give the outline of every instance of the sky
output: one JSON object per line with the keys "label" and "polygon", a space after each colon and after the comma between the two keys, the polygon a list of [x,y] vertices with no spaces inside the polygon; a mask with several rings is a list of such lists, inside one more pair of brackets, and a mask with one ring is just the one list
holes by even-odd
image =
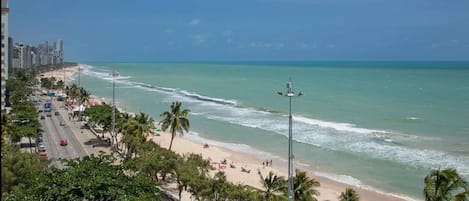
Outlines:
{"label": "sky", "polygon": [[113,0],[9,0],[9,35],[13,37],[15,42],[36,45],[45,41],[64,40],[64,53],[66,61],[113,61],[117,62],[154,61],[281,61],[304,60],[312,61],[385,60],[469,60],[469,0],[463,0],[137,0],[133,1]]}

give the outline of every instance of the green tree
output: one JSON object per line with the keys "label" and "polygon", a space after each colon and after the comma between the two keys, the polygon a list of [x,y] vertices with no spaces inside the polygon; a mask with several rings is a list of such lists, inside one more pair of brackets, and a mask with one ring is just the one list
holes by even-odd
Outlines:
{"label": "green tree", "polygon": [[318,195],[319,195],[319,191],[315,189],[315,187],[319,187],[320,183],[316,180],[312,178],[309,178],[306,174],[306,172],[298,171],[296,171],[296,175],[293,179],[294,185],[294,200],[303,201],[317,201],[317,199],[313,196]]}
{"label": "green tree", "polygon": [[153,118],[148,115],[148,114],[141,112],[134,117],[134,118],[138,123],[140,128],[139,128],[146,137],[155,127],[154,124],[154,122]]}
{"label": "green tree", "polygon": [[[190,153],[192,154],[181,156],[183,157],[178,157],[177,163],[174,169],[173,174],[177,184],[179,200],[181,199],[181,194],[183,190],[187,188],[194,178],[204,178],[207,174],[210,166],[209,161],[203,159],[201,155]],[[226,182],[226,177],[225,180]]]}
{"label": "green tree", "polygon": [[73,105],[77,99],[78,101],[79,93],[79,88],[77,84],[73,83],[72,85],[66,87],[66,94],[68,98],[68,100],[70,100]]}
{"label": "green tree", "polygon": [[87,103],[89,101],[91,94],[89,91],[81,87],[80,89],[79,87],[79,102],[80,104]]}
{"label": "green tree", "polygon": [[342,201],[358,201],[360,200],[359,197],[358,193],[353,189],[351,188],[346,188],[344,193],[343,191],[339,197],[339,200]]}
{"label": "green tree", "polygon": [[285,200],[285,196],[282,193],[286,192],[287,186],[287,182],[283,176],[278,176],[273,173],[274,172],[269,172],[268,176],[266,177],[259,173],[260,178],[262,184],[264,188],[264,191],[262,192],[262,196],[264,200],[269,201]]}
{"label": "green tree", "polygon": [[66,168],[62,169],[53,168],[44,173],[42,178],[35,181],[33,185],[26,187],[20,189],[12,195],[5,198],[5,200],[52,200],[56,201],[83,200],[109,201],[114,200],[160,200],[160,192],[155,184],[147,178],[141,175],[127,176],[121,166],[117,165],[112,165],[113,161],[111,157],[107,155],[92,156],[84,156],[82,159],[64,160]]}
{"label": "green tree", "polygon": [[6,145],[2,145],[2,151],[1,155],[2,159],[1,166],[2,170],[1,172],[2,194],[9,194],[21,187],[25,187],[26,188],[32,185],[40,176],[47,167],[49,161],[39,158],[37,154],[23,153],[17,146],[13,146],[9,144],[4,144]]}
{"label": "green tree", "polygon": [[134,119],[130,120],[124,124],[124,130],[123,135],[121,141],[125,144],[126,152],[126,158],[130,158],[134,155],[137,154],[139,146],[146,141],[146,139],[141,129],[140,128],[139,123]]}
{"label": "green tree", "polygon": [[111,131],[112,119],[112,108],[110,105],[104,104],[102,105],[96,105],[85,109],[84,114],[84,115],[88,117],[89,121],[89,122],[92,126],[97,125],[99,125],[103,130],[102,137],[104,137],[104,134]]}
{"label": "green tree", "polygon": [[[23,137],[28,137],[30,144],[33,143],[31,139],[36,137],[39,130],[41,126],[38,120],[38,114],[34,105],[30,102],[24,102],[13,106],[12,113],[12,119],[16,122],[13,126],[13,133],[14,133],[12,138],[15,142]],[[32,148],[30,145],[30,149],[32,153]]]}
{"label": "green tree", "polygon": [[59,79],[56,83],[54,88],[57,89],[61,89],[61,91],[64,87],[64,81],[60,80]]}
{"label": "green tree", "polygon": [[250,186],[243,185],[239,184],[237,185],[229,184],[227,193],[227,200],[238,201],[246,201],[244,200],[255,201],[260,200],[260,198],[259,191]]}
{"label": "green tree", "polygon": [[466,196],[467,199],[467,192],[464,196],[464,191],[467,191],[469,187],[468,183],[459,175],[455,169],[447,169],[443,170],[432,170],[429,175],[426,176],[424,180],[424,196],[426,201],[449,201],[457,199]]}
{"label": "green tree", "polygon": [[184,129],[187,133],[188,132],[190,128],[190,124],[189,122],[188,115],[190,111],[189,109],[185,109],[181,111],[181,107],[182,103],[180,102],[173,102],[170,107],[170,111],[163,112],[160,116],[162,116],[163,120],[161,121],[162,125],[162,131],[166,131],[169,127],[171,135],[171,140],[169,148],[169,150],[171,150],[172,144],[175,136],[178,132],[181,136],[182,135]]}

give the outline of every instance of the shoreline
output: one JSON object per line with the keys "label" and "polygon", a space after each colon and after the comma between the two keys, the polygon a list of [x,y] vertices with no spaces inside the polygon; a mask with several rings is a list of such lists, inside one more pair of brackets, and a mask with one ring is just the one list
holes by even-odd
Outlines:
{"label": "shoreline", "polygon": [[[267,175],[269,171],[273,171],[276,175],[287,177],[286,162],[283,166],[278,160],[273,160],[273,166],[263,166],[262,163],[264,160],[257,157],[255,155],[231,150],[227,148],[209,144],[209,148],[204,148],[204,144],[188,138],[184,136],[175,136],[173,143],[172,151],[181,154],[193,153],[200,154],[206,159],[210,159],[212,165],[219,164],[222,160],[226,159],[228,163],[227,167],[223,169],[227,177],[228,181],[238,184],[239,183],[249,185],[257,188],[262,189],[259,177],[257,171],[260,170],[263,175]],[[369,201],[373,201],[377,200],[384,201],[411,200],[415,200],[414,198],[406,197],[399,195],[391,195],[391,193],[385,192],[379,192],[374,189],[366,189],[362,187],[358,187],[331,179],[324,176],[320,176],[312,173],[310,168],[306,173],[312,178],[314,178],[319,181],[321,185],[318,189],[321,194],[317,198],[320,200],[337,200],[341,192],[345,191],[345,188],[352,188],[357,191],[360,197],[360,200]],[[171,133],[162,132],[160,136],[152,136],[151,139],[156,143],[165,148],[169,147]],[[241,167],[252,171],[250,173],[241,172]],[[233,163],[237,168],[230,168],[229,164]]]}
{"label": "shoreline", "polygon": [[[286,177],[287,173],[286,169],[287,165],[278,165],[283,163],[279,160],[274,160],[274,166],[262,167],[262,159],[254,154],[244,153],[246,152],[232,150],[228,148],[211,144],[209,148],[203,148],[203,143],[193,139],[177,136],[173,143],[173,151],[179,154],[191,153],[202,154],[203,158],[207,159],[211,159],[212,165],[216,166],[224,159],[228,160],[228,165],[223,169],[227,176],[228,181],[236,184],[241,183],[258,188],[262,188],[257,172],[258,168],[264,176],[270,171],[272,171],[277,175]],[[321,195],[317,197],[320,200],[338,200],[338,196],[347,188],[354,188],[360,196],[360,200],[381,200],[385,201],[404,200],[417,200],[405,195],[397,195],[377,189],[367,189],[367,185],[360,187],[354,186],[323,176],[318,175],[314,173],[318,170],[312,167],[306,170],[309,176],[319,181],[321,185],[318,189]],[[79,70],[87,67],[79,63],[77,66],[65,68],[65,76],[66,83],[72,81]],[[151,139],[161,146],[166,148],[168,147],[171,134],[162,132],[160,136],[151,136]],[[50,76],[55,76],[60,81],[64,74],[62,69],[44,73],[43,77]],[[107,102],[108,98],[92,96],[90,102]],[[241,166],[252,171],[248,174],[240,171]],[[229,163],[233,162],[236,168],[230,168]],[[117,105],[119,110],[124,112],[122,109],[122,105]],[[129,111],[124,111],[130,113],[134,113]]]}

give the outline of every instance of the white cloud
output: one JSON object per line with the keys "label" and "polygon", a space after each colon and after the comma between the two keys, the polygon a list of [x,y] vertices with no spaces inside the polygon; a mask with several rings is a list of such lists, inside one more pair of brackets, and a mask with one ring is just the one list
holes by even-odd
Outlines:
{"label": "white cloud", "polygon": [[334,44],[329,44],[328,43],[327,48],[333,49],[336,48],[336,45]]}
{"label": "white cloud", "polygon": [[198,19],[194,19],[192,20],[187,24],[192,25],[196,25],[200,24],[201,21]]}
{"label": "white cloud", "polygon": [[431,48],[436,49],[440,47],[440,44],[436,43],[432,43],[431,46]]}
{"label": "white cloud", "polygon": [[248,47],[255,48],[272,49],[281,49],[285,47],[285,44],[283,43],[274,43],[258,41],[253,41],[246,44],[244,43],[240,43],[238,44],[238,48],[243,48]]}
{"label": "white cloud", "polygon": [[163,31],[166,33],[172,33],[175,31],[171,28],[167,28]]}
{"label": "white cloud", "polygon": [[225,41],[229,44],[231,44],[233,41],[233,39],[231,38],[229,38]]}

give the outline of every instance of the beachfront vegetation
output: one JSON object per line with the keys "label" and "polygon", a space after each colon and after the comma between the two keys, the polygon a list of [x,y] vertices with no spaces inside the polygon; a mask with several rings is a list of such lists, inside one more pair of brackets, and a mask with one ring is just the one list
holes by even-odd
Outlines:
{"label": "beachfront vegetation", "polygon": [[141,175],[137,175],[129,176],[120,165],[111,165],[115,161],[109,156],[103,155],[95,156],[86,156],[81,159],[65,160],[63,162],[67,168],[59,169],[53,167],[49,168],[42,172],[37,172],[33,179],[27,182],[29,186],[22,186],[17,189],[14,194],[4,197],[4,200],[32,201],[41,200],[68,200],[119,200],[160,200],[160,190],[147,178]]}
{"label": "beachfront vegetation", "polygon": [[294,189],[294,200],[301,201],[317,201],[316,197],[313,196],[317,196],[320,194],[318,190],[316,188],[320,186],[319,182],[313,178],[308,177],[305,172],[296,170],[296,174],[294,178],[293,177]]}
{"label": "beachfront vegetation", "polygon": [[285,200],[286,196],[285,192],[287,192],[287,182],[283,176],[278,176],[273,173],[274,172],[269,172],[269,174],[265,177],[261,174],[259,172],[260,179],[264,189],[261,194],[263,199],[267,201]]}
{"label": "beachfront vegetation", "polygon": [[96,105],[85,109],[84,114],[84,115],[88,117],[88,124],[91,126],[99,126],[103,131],[102,133],[103,137],[106,132],[111,132],[112,121],[112,106],[105,104],[101,104],[103,105]]}
{"label": "beachfront vegetation", "polygon": [[34,181],[38,179],[42,172],[46,170],[49,161],[39,158],[36,154],[21,152],[19,147],[14,144],[6,143],[2,145],[1,154],[2,158],[1,163],[1,179],[2,195],[10,194],[21,188],[26,188],[30,186]]}
{"label": "beachfront vegetation", "polygon": [[344,193],[343,191],[339,197],[339,201],[359,201],[359,196],[358,194],[354,189],[350,188],[346,188]]}
{"label": "beachfront vegetation", "polygon": [[459,175],[455,169],[447,169],[443,170],[437,169],[439,170],[433,170],[425,177],[424,182],[424,196],[426,201],[458,201],[462,200],[466,201],[469,200],[469,184]]}
{"label": "beachfront vegetation", "polygon": [[89,101],[91,94],[89,91],[82,87],[79,87],[76,83],[75,85],[74,83],[69,86],[64,87],[68,100],[67,101],[71,104],[77,104],[75,103],[81,104],[86,103]]}
{"label": "beachfront vegetation", "polygon": [[190,128],[190,124],[189,122],[188,115],[190,111],[189,109],[185,109],[181,111],[181,107],[182,103],[180,102],[173,102],[170,107],[170,111],[163,112],[160,116],[164,118],[163,119],[160,123],[163,125],[161,127],[163,131],[166,131],[169,127],[171,135],[171,140],[169,148],[170,151],[172,146],[172,145],[175,135],[178,134],[182,135],[184,129],[187,133],[188,132]]}

